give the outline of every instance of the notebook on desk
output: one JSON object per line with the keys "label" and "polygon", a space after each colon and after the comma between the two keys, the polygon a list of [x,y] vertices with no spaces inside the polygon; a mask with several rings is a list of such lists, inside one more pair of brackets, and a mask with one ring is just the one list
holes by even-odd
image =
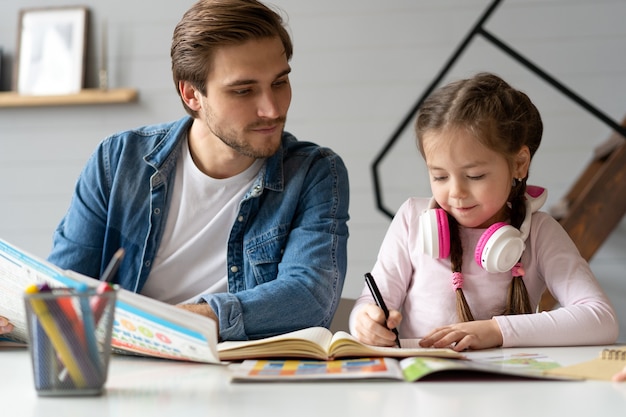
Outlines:
{"label": "notebook on desk", "polygon": [[626,365],[626,346],[617,346],[613,348],[605,348],[601,350],[596,358],[569,366],[561,367],[549,370],[548,373],[552,375],[574,377],[578,377],[586,379],[610,381],[615,374],[624,369]]}

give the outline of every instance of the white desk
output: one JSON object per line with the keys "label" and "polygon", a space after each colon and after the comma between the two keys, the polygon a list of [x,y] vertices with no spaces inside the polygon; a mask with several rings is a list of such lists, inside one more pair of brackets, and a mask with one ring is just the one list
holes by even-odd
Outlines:
{"label": "white desk", "polygon": [[[394,417],[409,416],[492,417],[571,416],[602,417],[622,416],[626,414],[626,383],[589,381],[482,380],[478,381],[432,382],[359,381],[272,383],[231,383],[228,368],[218,365],[207,365],[118,356],[112,356],[105,393],[98,397],[38,397],[34,388],[29,352],[25,349],[0,348],[0,395],[2,416],[21,417],[55,416],[66,417],[140,416],[144,417],[177,416],[231,416],[278,417],[282,416],[315,417],[356,416]],[[544,353],[564,366],[595,357],[601,348],[596,346],[576,348],[509,349],[510,352]]]}

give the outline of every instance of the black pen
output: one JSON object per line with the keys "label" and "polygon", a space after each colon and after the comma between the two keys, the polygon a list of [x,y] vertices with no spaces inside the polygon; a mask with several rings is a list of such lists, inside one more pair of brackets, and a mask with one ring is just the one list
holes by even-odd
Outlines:
{"label": "black pen", "polygon": [[[376,303],[383,311],[386,319],[389,317],[389,313],[388,309],[376,284],[373,277],[370,273],[365,273],[365,280]],[[395,334],[396,338],[395,342],[398,348],[401,348],[398,332],[396,328],[395,328],[390,330]]]}

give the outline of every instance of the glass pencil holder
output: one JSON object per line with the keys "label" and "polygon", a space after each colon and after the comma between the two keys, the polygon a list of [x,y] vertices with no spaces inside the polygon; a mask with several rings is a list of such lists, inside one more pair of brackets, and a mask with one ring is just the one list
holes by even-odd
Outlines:
{"label": "glass pencil holder", "polygon": [[36,289],[27,290],[24,297],[29,339],[28,344],[31,358],[35,388],[39,396],[96,396],[102,394],[107,377],[111,348],[111,339],[116,299],[116,291],[110,286],[108,291],[102,291],[102,285],[98,290],[91,288],[72,289],[66,288],[58,288],[42,290]]}

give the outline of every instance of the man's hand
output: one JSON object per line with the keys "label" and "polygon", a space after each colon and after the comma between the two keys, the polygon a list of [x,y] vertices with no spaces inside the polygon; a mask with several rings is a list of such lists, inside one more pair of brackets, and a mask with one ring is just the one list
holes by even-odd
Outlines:
{"label": "man's hand", "polygon": [[216,324],[217,337],[219,341],[219,323],[218,318],[215,313],[210,306],[206,303],[199,303],[197,304],[180,304],[176,306],[178,307],[204,316],[214,320]]}
{"label": "man's hand", "polygon": [[0,334],[4,334],[9,333],[14,329],[13,325],[5,318],[4,317],[0,317]]}
{"label": "man's hand", "polygon": [[420,346],[439,348],[450,347],[456,351],[462,351],[468,349],[484,349],[502,346],[503,341],[502,334],[496,321],[492,319],[458,323],[438,328],[434,330],[420,341]]}

